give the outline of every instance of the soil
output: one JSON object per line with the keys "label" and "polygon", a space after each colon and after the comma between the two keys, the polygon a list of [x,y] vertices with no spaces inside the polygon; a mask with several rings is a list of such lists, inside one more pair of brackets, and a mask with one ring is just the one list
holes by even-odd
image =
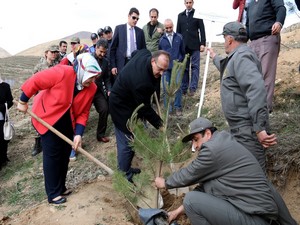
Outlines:
{"label": "soil", "polygon": [[[0,197],[0,224],[7,225],[39,224],[60,225],[70,224],[79,225],[123,225],[138,224],[137,219],[133,220],[132,215],[137,213],[133,207],[113,189],[112,179],[105,171],[92,162],[87,160],[83,155],[78,155],[77,161],[70,163],[69,168],[67,184],[73,191],[66,204],[58,206],[48,204],[46,196],[41,190],[42,196],[39,201],[33,200],[25,201],[35,187],[34,185],[22,187],[20,180],[25,178],[37,180],[39,186],[43,189],[42,165],[41,154],[34,158],[30,156],[34,141],[35,133],[31,125],[29,117],[12,109],[11,112],[17,132],[15,138],[10,142],[8,156],[11,161],[8,166],[0,171],[0,194],[14,186],[24,197],[23,202],[12,204]],[[281,93],[291,89],[293,94],[300,96],[300,79],[298,71],[300,60],[300,31],[298,27],[287,33],[282,33],[282,46],[279,58],[275,95],[276,101],[289,101],[289,99],[282,99]],[[20,92],[19,87],[31,74],[31,70],[38,61],[38,57],[26,57],[19,56],[0,59],[0,67],[1,77],[7,79],[12,84],[13,96],[17,99]],[[293,217],[300,223],[300,208],[299,161],[286,169],[284,182],[280,183],[282,177],[276,175],[276,173],[271,173],[272,180],[280,190]],[[109,143],[100,143],[96,141],[95,134],[97,119],[97,114],[92,106],[89,122],[85,132],[83,148],[105,164],[109,166],[109,154],[115,153],[116,149],[115,139],[110,119],[107,133],[111,139]],[[209,69],[209,76],[207,82],[207,88],[204,106],[220,109],[219,98],[219,85],[218,74],[214,66],[210,62]],[[195,117],[196,102],[200,94],[200,89],[193,98],[193,103],[188,99],[183,99],[184,105],[183,118],[177,118],[176,121],[185,125]],[[177,196],[163,193],[165,206],[169,210],[180,205],[184,194]],[[32,166],[22,174],[15,165],[26,162]],[[223,45],[219,43],[213,43],[213,47],[219,53],[224,55]],[[276,154],[270,150],[270,158],[269,163],[273,169],[281,163],[270,160]],[[299,135],[292,141],[298,153],[299,150]],[[189,224],[188,219],[184,216],[178,221],[180,225]],[[204,71],[205,60],[206,56],[202,55],[201,71]],[[9,179],[4,179],[8,173],[14,173]],[[275,112],[272,120],[277,117]],[[293,157],[288,160],[295,161]],[[17,188],[20,184],[21,189]]]}

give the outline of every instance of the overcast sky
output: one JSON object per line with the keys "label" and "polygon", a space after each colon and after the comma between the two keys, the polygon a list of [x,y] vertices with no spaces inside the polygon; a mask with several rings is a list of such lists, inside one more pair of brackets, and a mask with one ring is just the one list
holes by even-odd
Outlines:
{"label": "overcast sky", "polygon": [[[114,29],[115,25],[126,23],[129,10],[132,7],[136,7],[140,12],[140,19],[137,26],[141,27],[149,21],[148,11],[155,6],[159,11],[159,21],[163,23],[166,18],[171,18],[176,26],[178,13],[185,9],[184,0],[109,0],[105,1],[101,0],[87,0],[83,1],[75,0],[53,0],[49,1],[39,0],[1,0],[0,29],[0,46],[11,54],[15,54],[36,45],[68,36],[80,31],[85,31],[96,32],[98,29],[108,25]],[[225,22],[236,20],[238,11],[232,9],[232,0],[194,0],[194,6],[198,16],[204,16],[209,20],[204,20],[206,32],[207,41],[213,40],[217,40],[215,34],[220,33]],[[297,22],[298,18],[292,20],[288,18],[285,25]],[[216,22],[210,22],[210,18],[214,18]],[[213,17],[206,15],[214,15]]]}

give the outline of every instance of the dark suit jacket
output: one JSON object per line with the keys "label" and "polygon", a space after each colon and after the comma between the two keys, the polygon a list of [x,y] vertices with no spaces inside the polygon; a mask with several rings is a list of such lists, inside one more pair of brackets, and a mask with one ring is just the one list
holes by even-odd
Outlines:
{"label": "dark suit jacket", "polygon": [[295,4],[297,5],[298,10],[300,10],[300,0],[295,0]]}
{"label": "dark suit jacket", "polygon": [[[116,26],[110,48],[110,58],[111,68],[117,68],[118,72],[119,73],[120,73],[125,64],[126,55],[127,47],[127,24],[122,24],[117,26]],[[146,48],[146,46],[144,34],[143,30],[141,28],[134,26],[135,31],[136,39],[137,50],[144,49]]]}
{"label": "dark suit jacket", "polygon": [[[176,32],[181,34],[183,37],[186,48],[186,50],[198,50],[200,49],[200,45],[206,45],[206,38],[204,24],[202,19],[194,18],[193,18],[195,10],[196,9],[192,9],[188,18],[186,15],[186,10],[178,14],[177,27],[177,28]],[[200,32],[200,36],[201,38],[199,40],[199,30]]]}
{"label": "dark suit jacket", "polygon": [[150,102],[151,96],[154,92],[157,84],[161,80],[154,77],[151,62],[151,55],[150,50],[144,49],[142,50],[136,51],[136,53],[119,74],[112,88],[109,99],[109,109],[112,120],[114,124],[118,129],[127,134],[131,132],[127,129],[126,124],[133,112],[140,104],[144,103],[144,106],[138,112],[138,116],[145,119],[157,129],[164,123],[151,106]]}
{"label": "dark suit jacket", "polygon": [[93,54],[92,54],[97,61],[101,69],[102,70],[101,75],[96,78],[95,83],[97,86],[97,90],[96,94],[100,92],[104,95],[107,100],[108,98],[108,91],[112,90],[111,89],[111,84],[110,80],[111,74],[110,70],[109,62],[107,58],[99,59],[94,52]]}

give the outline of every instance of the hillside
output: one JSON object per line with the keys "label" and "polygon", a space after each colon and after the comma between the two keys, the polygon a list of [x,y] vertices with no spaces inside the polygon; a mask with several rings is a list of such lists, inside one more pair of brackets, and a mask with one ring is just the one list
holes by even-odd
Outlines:
{"label": "hillside", "polygon": [[11,56],[7,51],[0,47],[0,58],[10,57]]}
{"label": "hillside", "polygon": [[[90,39],[91,32],[85,31],[81,31],[65,37],[55,40],[44,43],[39,44],[30,48],[24,50],[16,54],[15,56],[38,56],[40,57],[44,55],[44,52],[47,47],[54,44],[58,45],[61,40],[63,40],[67,41],[68,45],[68,53],[70,50],[70,42],[71,38],[75,36],[80,38],[82,44],[83,43],[84,43],[90,46],[92,43]],[[0,58],[4,58],[12,56],[7,52],[4,49],[0,48]]]}
{"label": "hillside", "polygon": [[[38,224],[64,225],[68,224],[81,225],[131,225],[135,224],[130,217],[131,207],[112,189],[112,181],[105,171],[99,168],[82,155],[79,155],[77,161],[69,165],[67,185],[75,190],[64,206],[52,206],[47,203],[43,185],[42,162],[41,154],[34,158],[30,156],[34,141],[35,132],[31,125],[29,117],[17,112],[13,106],[11,112],[16,128],[16,137],[10,142],[8,156],[11,161],[8,166],[0,171],[0,225]],[[275,91],[275,103],[274,112],[270,118],[272,130],[277,136],[279,141],[278,145],[267,150],[268,169],[269,177],[282,194],[294,218],[300,223],[300,137],[299,111],[300,107],[300,78],[299,74],[300,54],[300,27],[298,26],[283,33],[281,51],[278,62],[278,68]],[[20,92],[19,87],[31,74],[31,72],[39,57],[35,56],[17,56],[0,59],[0,72],[3,79],[11,83],[14,97],[18,98]],[[112,124],[110,118],[107,133],[111,138],[110,143],[100,143],[96,141],[95,136],[96,125],[98,117],[93,106],[83,139],[84,143],[83,148],[105,164],[110,165],[107,155],[116,151],[116,144]],[[218,127],[227,128],[220,105],[219,80],[219,74],[210,61],[202,115],[207,117],[216,122]],[[199,98],[201,90],[199,89],[194,97],[183,97],[183,117],[170,117],[170,126],[175,137],[178,133],[177,123],[185,130],[189,122],[197,116]],[[224,55],[223,43],[213,43],[212,47],[219,53]],[[204,70],[206,55],[202,53],[201,60],[201,79]]]}

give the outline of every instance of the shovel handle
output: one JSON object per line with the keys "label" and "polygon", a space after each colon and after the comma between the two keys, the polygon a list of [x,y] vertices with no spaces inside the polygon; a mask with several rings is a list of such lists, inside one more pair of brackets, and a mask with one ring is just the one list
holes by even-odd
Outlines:
{"label": "shovel handle", "polygon": [[[49,124],[40,118],[30,110],[28,109],[26,112],[32,117],[36,119],[36,120],[47,128],[62,139],[72,146],[74,146],[74,142],[72,141],[63,134],[57,130]],[[89,153],[82,148],[80,147],[78,147],[77,151],[81,153],[87,157],[90,160],[95,163],[102,168],[110,175],[114,174],[113,173],[113,170],[101,162]],[[14,104],[18,105],[18,101],[14,100],[13,99]]]}

